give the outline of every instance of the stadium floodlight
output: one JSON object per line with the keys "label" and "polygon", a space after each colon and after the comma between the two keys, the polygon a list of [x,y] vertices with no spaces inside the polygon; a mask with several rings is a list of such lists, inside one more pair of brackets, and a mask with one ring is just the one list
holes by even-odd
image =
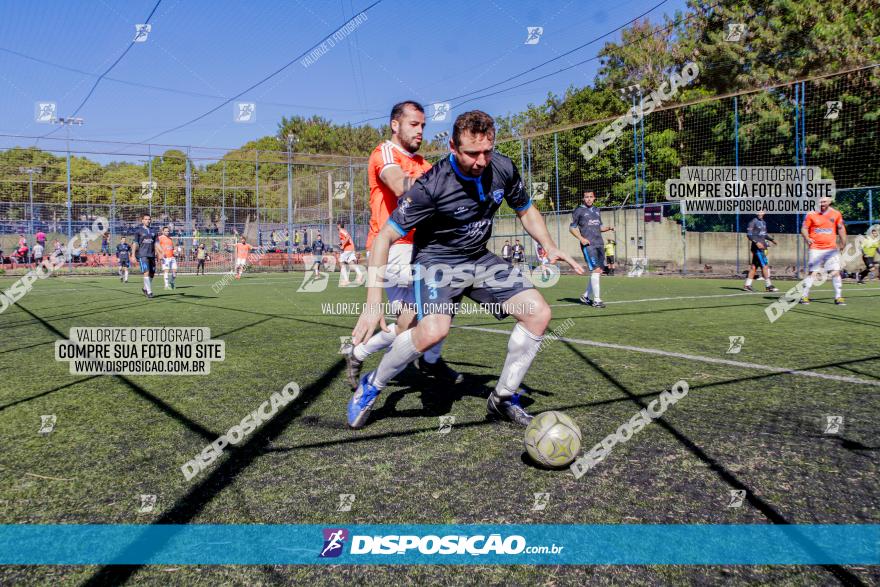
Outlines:
{"label": "stadium floodlight", "polygon": [[434,136],[434,139],[441,142],[449,138],[449,133],[448,131],[444,131],[440,133],[439,133]]}
{"label": "stadium floodlight", "polygon": [[59,117],[53,120],[57,124],[65,126],[83,126],[84,122],[83,118],[79,117]]}

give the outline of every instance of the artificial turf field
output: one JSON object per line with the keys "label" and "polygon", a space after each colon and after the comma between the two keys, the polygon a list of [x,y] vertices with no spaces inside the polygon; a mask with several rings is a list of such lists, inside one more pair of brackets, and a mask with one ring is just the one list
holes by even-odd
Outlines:
{"label": "artificial turf field", "polygon": [[[0,523],[11,524],[388,524],[503,523],[594,524],[663,523],[708,524],[880,524],[880,312],[880,287],[845,284],[846,307],[833,306],[830,282],[813,291],[813,305],[796,307],[771,325],[763,310],[779,294],[743,293],[738,280],[604,277],[601,290],[608,307],[600,311],[577,303],[585,279],[567,275],[543,293],[555,311],[552,325],[564,339],[549,342],[536,358],[524,382],[533,412],[562,409],[579,423],[589,449],[680,378],[689,383],[690,393],[583,477],[531,467],[523,458],[522,429],[485,420],[485,401],[503,364],[511,319],[499,322],[487,315],[460,315],[443,351],[445,359],[468,378],[454,389],[431,384],[409,368],[380,396],[366,429],[347,430],[344,412],[351,391],[345,383],[339,336],[349,335],[356,317],[322,314],[322,302],[363,302],[364,289],[338,289],[334,273],[324,293],[296,293],[303,274],[249,274],[217,293],[211,287],[221,276],[179,276],[177,290],[163,291],[158,277],[152,302],[143,297],[138,273],[126,285],[111,277],[52,278],[35,283],[33,291],[0,315]],[[879,567],[549,566],[360,566],[0,567],[0,584],[195,584],[212,585],[329,584],[558,585],[581,584],[880,584]],[[201,326],[226,343],[226,359],[204,376],[76,376],[54,358],[54,342],[76,326]],[[302,387],[301,396],[194,480],[186,481],[179,467],[290,381]],[[56,429],[45,437],[37,432],[43,414],[57,415]],[[141,493],[158,496],[153,513],[138,513]],[[827,415],[845,417],[839,434],[825,434]],[[438,435],[438,415],[457,417],[451,433]],[[338,513],[339,493],[356,495],[351,511]],[[731,489],[748,491],[742,507],[729,507]],[[546,510],[533,511],[535,492],[550,493]],[[729,354],[729,336],[746,337],[740,353]],[[2,278],[0,289],[7,289],[14,279]],[[776,282],[783,292],[794,283]]]}

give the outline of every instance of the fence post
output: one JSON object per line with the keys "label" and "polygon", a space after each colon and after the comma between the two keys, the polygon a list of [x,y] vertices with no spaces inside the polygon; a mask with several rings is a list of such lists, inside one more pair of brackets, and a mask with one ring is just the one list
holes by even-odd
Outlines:
{"label": "fence post", "polygon": [[[800,157],[799,154],[799,84],[795,84],[794,89],[795,113],[795,166],[798,166]],[[797,238],[796,241],[797,245],[796,252],[795,275],[799,277],[799,271],[801,263],[801,238]],[[796,214],[796,222],[795,231],[797,231],[800,224],[800,215],[798,211]]]}
{"label": "fence post", "polygon": [[293,216],[292,173],[292,153],[291,155],[292,140],[288,137],[287,146],[287,156],[288,154],[287,166],[287,243],[286,241],[288,270],[290,270],[292,263],[292,253],[291,248],[293,245]]}
{"label": "fence post", "polygon": [[72,227],[72,208],[71,185],[71,164],[70,157],[69,136],[68,141],[66,158],[67,162],[66,201],[67,213],[67,238],[68,260],[68,268],[69,272],[72,272],[72,260],[73,258],[71,245],[73,236]]}
{"label": "fence post", "polygon": [[868,212],[869,216],[868,220],[868,224],[869,230],[873,224],[872,201],[873,196],[872,195],[872,190],[868,188]]}
{"label": "fence post", "polygon": [[155,190],[153,189],[152,184],[153,179],[152,168],[152,164],[151,147],[152,146],[148,145],[148,179],[150,183],[151,196],[148,203],[148,211],[151,217],[152,215],[152,203]]}
{"label": "fence post", "polygon": [[225,201],[226,195],[225,191],[226,171],[226,162],[224,157],[222,164],[221,183],[221,193],[222,197],[221,204],[221,214],[220,219],[222,227],[222,234],[218,234],[218,236],[224,236],[226,232],[226,223],[227,221],[225,209]]}
{"label": "fence post", "polygon": [[111,196],[110,219],[110,228],[109,226],[110,234],[110,239],[111,247],[113,242],[114,234],[114,230],[113,226],[115,217],[115,185],[111,183]]}
{"label": "fence post", "polygon": [[193,230],[192,221],[192,173],[190,161],[190,149],[188,146],[186,156],[186,164],[185,168],[186,172],[185,197],[185,229],[187,233],[191,235]]}
{"label": "fence post", "polygon": [[258,247],[262,247],[262,235],[260,227],[260,197],[259,174],[259,168],[258,149],[255,153],[255,182],[256,204],[256,217],[257,239]]}
{"label": "fence post", "polygon": [[350,210],[349,231],[353,242],[357,234],[356,233],[354,222],[354,205],[355,200],[354,195],[354,187],[353,174],[352,159],[350,155],[349,160],[349,183],[350,205]]}
{"label": "fence post", "polygon": [[683,242],[683,260],[682,271],[684,275],[687,275],[687,241],[686,216],[686,209],[685,200],[680,200],[680,207],[682,228]]}
{"label": "fence post", "polygon": [[557,245],[561,247],[561,226],[560,193],[559,174],[558,151],[558,133],[554,133],[554,163],[556,187],[556,213],[557,235]]}
{"label": "fence post", "polygon": [[[736,177],[739,178],[739,147],[738,124],[738,99],[735,95],[734,100],[734,121],[735,157]],[[736,275],[740,275],[740,239],[739,235],[740,231],[740,214],[737,210],[736,217]]]}

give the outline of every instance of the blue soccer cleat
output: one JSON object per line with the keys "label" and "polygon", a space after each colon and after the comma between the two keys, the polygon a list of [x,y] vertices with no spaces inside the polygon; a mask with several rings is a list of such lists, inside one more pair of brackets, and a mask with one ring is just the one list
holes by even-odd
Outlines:
{"label": "blue soccer cleat", "polygon": [[373,376],[373,372],[369,372],[361,378],[359,386],[348,403],[347,410],[348,424],[351,429],[360,429],[365,425],[369,417],[373,405],[381,390],[369,383]]}

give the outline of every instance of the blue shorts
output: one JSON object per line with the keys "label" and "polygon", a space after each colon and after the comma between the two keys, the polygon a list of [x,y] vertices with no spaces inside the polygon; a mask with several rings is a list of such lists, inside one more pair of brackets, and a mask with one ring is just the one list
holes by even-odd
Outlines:
{"label": "blue shorts", "polygon": [[581,248],[586,263],[590,271],[592,271],[598,268],[600,269],[605,266],[605,257],[604,246],[583,245]]}
{"label": "blue shorts", "polygon": [[[534,287],[518,267],[513,267],[511,263],[488,251],[480,257],[453,261],[426,259],[416,259],[414,293],[418,316],[420,320],[426,315],[435,314],[455,315],[457,306],[465,296],[478,303],[490,305],[492,314],[499,320],[509,316],[500,306],[521,292]],[[439,271],[438,265],[454,269],[469,268],[469,275],[477,277],[472,284],[466,285],[459,285],[462,280],[453,276],[453,271]]]}
{"label": "blue shorts", "polygon": [[155,257],[143,257],[139,259],[140,268],[142,273],[147,274],[151,278],[153,278],[155,274]]}

